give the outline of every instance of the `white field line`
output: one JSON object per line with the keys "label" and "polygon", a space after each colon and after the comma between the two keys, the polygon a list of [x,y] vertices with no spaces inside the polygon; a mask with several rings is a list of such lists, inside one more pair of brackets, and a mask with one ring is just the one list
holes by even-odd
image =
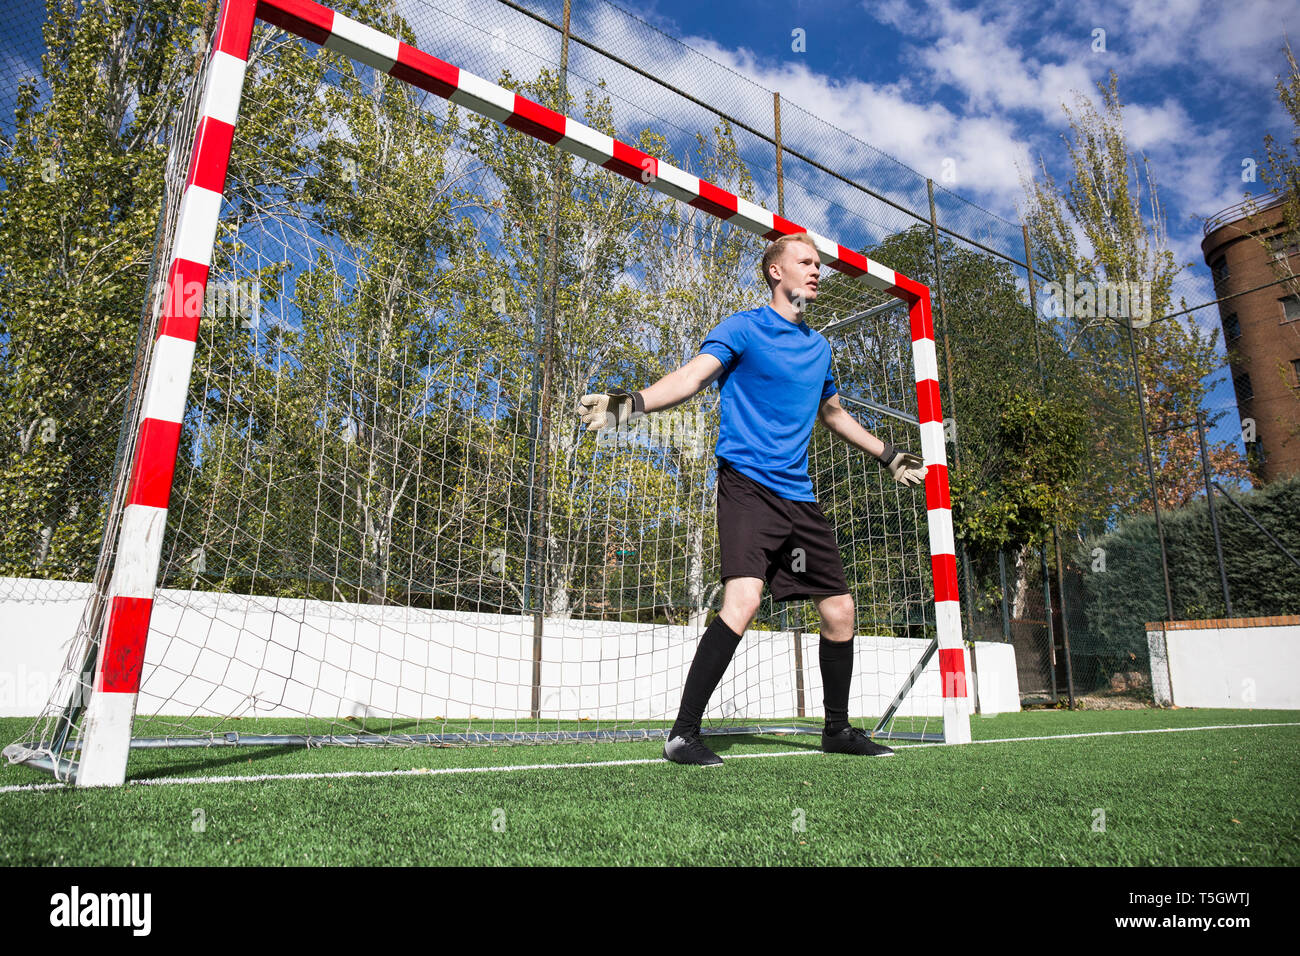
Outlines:
{"label": "white field line", "polygon": [[[645,759],[442,768],[421,768],[402,770],[352,771],[147,779],[127,781],[127,786],[158,786],[272,782],[302,780],[321,780],[513,772],[536,770],[579,769],[660,764],[668,761],[660,757]],[[961,746],[1074,739],[1110,736],[1300,726],[1300,722],[1263,723],[1114,731],[977,740],[965,745],[937,744],[899,744],[897,748]],[[726,760],[751,759],[814,755],[822,756],[821,750],[809,749],[790,751],[738,754],[727,756]],[[0,793],[47,791],[65,789],[65,784],[57,783],[0,786]]]}
{"label": "white field line", "polygon": [[1120,735],[1166,733],[1207,730],[1234,729],[1291,726],[1300,726],[1300,722],[1280,722],[1237,725],[1210,725],[1198,727],[1166,728],[1119,731],[1097,732],[1041,736],[1008,738],[971,741],[980,744],[1003,743],[1025,741],[1036,741]]}

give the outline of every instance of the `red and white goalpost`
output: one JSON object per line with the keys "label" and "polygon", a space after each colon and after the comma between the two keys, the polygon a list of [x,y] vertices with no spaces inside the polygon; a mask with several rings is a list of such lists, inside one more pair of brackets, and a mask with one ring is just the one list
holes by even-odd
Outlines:
{"label": "red and white goalpost", "polygon": [[124,782],[173,481],[200,321],[188,304],[207,281],[255,19],[261,19],[625,177],[769,240],[788,233],[810,232],[826,265],[897,298],[908,309],[922,454],[929,468],[925,496],[942,696],[943,740],[953,743],[969,742],[968,692],[957,588],[957,574],[930,292],[924,286],[848,248],[634,148],[310,0],[223,0],[212,44],[187,177],[166,272],[167,289],[149,362],[143,404],[132,441],[130,475],[89,696],[81,729],[81,756],[75,773],[78,785],[112,785]]}

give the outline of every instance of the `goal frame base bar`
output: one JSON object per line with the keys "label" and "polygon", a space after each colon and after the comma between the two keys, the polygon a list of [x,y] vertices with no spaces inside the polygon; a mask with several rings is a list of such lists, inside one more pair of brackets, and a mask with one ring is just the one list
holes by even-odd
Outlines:
{"label": "goal frame base bar", "polygon": [[[18,763],[49,773],[61,782],[71,782],[75,780],[79,762],[68,757],[51,757],[48,752],[42,752],[34,748],[43,747],[50,749],[46,742],[34,743],[17,742],[4,748],[0,753],[0,757],[11,763]],[[79,742],[75,741],[65,747],[63,753],[79,748]]]}
{"label": "goal frame base bar", "polygon": [[[448,748],[511,744],[660,741],[667,739],[670,728],[632,730],[456,733],[400,735],[359,734],[347,735],[289,735],[228,733],[206,737],[200,736],[131,738],[131,750],[282,746],[310,748],[323,747],[425,746]],[[53,759],[41,750],[48,750],[48,742],[14,743],[3,750],[3,758],[54,774],[58,779],[75,780],[79,761],[69,758]],[[820,736],[821,730],[814,725],[746,725],[702,729],[701,736],[715,737],[766,735],[783,736]],[[944,733],[888,731],[876,730],[870,733],[871,738],[929,743],[945,743]],[[65,748],[71,752],[80,751],[82,741],[74,740]]]}
{"label": "goal frame base bar", "polygon": [[[421,745],[466,746],[518,743],[629,742],[667,739],[670,728],[629,730],[591,730],[456,732],[419,734],[249,734],[230,732],[208,736],[197,735],[131,738],[130,749],[203,748],[238,746],[299,746],[307,748],[333,746]],[[764,735],[787,736],[797,735],[818,736],[822,732],[819,726],[764,724],[701,729],[701,736],[718,737]],[[49,741],[29,743],[15,743],[4,749],[3,756],[16,762],[32,765],[53,763],[38,750],[49,748]],[[943,742],[943,733],[902,732],[874,730],[870,735],[874,738],[917,740]],[[67,745],[66,750],[74,753],[82,748],[78,738]],[[31,754],[30,759],[19,756],[24,750]],[[74,766],[76,761],[65,761]]]}

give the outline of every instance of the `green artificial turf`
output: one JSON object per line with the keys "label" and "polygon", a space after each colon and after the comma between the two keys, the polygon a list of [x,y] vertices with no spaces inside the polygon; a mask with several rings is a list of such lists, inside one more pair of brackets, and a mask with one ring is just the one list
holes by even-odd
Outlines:
{"label": "green artificial turf", "polygon": [[[1027,737],[1300,721],[1300,713],[1275,711],[1147,710],[1100,712],[1039,711],[970,719],[975,740],[1020,739],[960,747],[900,746],[892,759],[820,755],[815,736],[710,738],[721,756],[799,754],[727,760],[722,768],[684,768],[659,760],[660,742],[454,748],[226,748],[133,752],[124,788],[0,791],[0,865],[750,864],[755,865],[1296,865],[1300,860],[1300,815],[1294,795],[1300,779],[1300,727],[1288,726],[1033,740]],[[441,774],[144,785],[174,778],[518,766],[538,764],[545,768]],[[51,782],[49,776],[26,767],[0,764],[0,787]],[[27,733],[30,719],[0,720],[0,737],[7,743]],[[559,763],[610,764],[555,769]]]}

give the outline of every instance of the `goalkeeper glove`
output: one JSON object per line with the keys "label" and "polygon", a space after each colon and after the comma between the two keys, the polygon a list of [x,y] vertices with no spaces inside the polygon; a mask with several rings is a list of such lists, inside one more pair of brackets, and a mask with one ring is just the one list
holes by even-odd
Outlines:
{"label": "goalkeeper glove", "polygon": [[908,486],[920,484],[926,477],[928,469],[920,457],[898,449],[886,442],[884,448],[878,459],[896,481]]}
{"label": "goalkeeper glove", "polygon": [[575,410],[583,423],[588,425],[587,431],[597,431],[606,427],[616,427],[637,419],[645,415],[644,402],[640,392],[631,393],[620,390],[613,390],[607,393],[588,394],[582,396]]}

